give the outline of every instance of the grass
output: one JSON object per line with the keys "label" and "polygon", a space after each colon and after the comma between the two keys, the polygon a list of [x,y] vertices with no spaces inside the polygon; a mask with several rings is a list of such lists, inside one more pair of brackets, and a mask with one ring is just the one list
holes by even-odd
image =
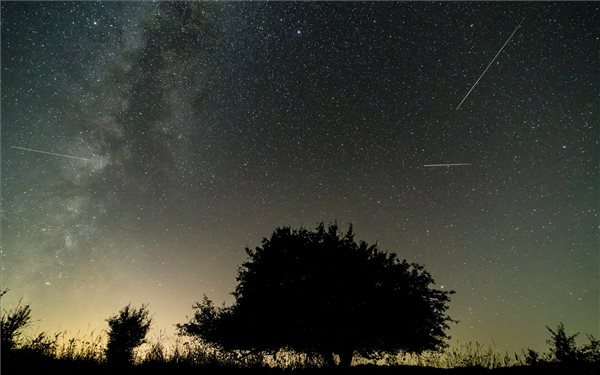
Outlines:
{"label": "grass", "polygon": [[[568,335],[561,322],[556,330],[548,329],[551,334],[549,353],[538,353],[532,350],[518,354],[503,353],[475,342],[454,346],[443,352],[426,352],[418,355],[407,353],[375,359],[355,358],[351,368],[328,368],[321,357],[292,351],[280,351],[274,354],[244,353],[237,351],[223,351],[203,342],[178,338],[172,340],[161,334],[138,347],[133,353],[129,350],[142,342],[146,332],[133,344],[127,344],[129,349],[124,366],[116,367],[116,361],[108,362],[105,354],[109,335],[106,331],[90,334],[81,338],[70,338],[64,332],[52,336],[42,333],[35,336],[25,336],[26,328],[31,326],[31,307],[19,303],[16,307],[3,313],[1,321],[1,373],[12,374],[46,373],[55,374],[113,374],[117,373],[140,374],[165,373],[174,374],[209,373],[304,374],[326,373],[351,374],[470,374],[484,372],[498,374],[557,374],[561,373],[600,374],[600,341],[588,334],[588,344],[577,347],[575,338],[578,334]],[[128,332],[119,337],[127,342]],[[134,360],[128,366],[132,353]],[[0,291],[1,298],[7,291]]]}
{"label": "grass", "polygon": [[493,369],[503,367],[521,366],[526,364],[525,355],[517,353],[511,355],[507,352],[502,353],[494,349],[490,346],[485,346],[477,342],[469,342],[452,347],[443,352],[427,352],[419,355],[408,353],[402,355],[394,358],[386,358],[386,364],[391,365],[406,365],[423,367],[444,368],[454,368],[475,367],[485,369]]}
{"label": "grass", "polygon": [[[430,352],[419,355],[407,354],[373,360],[356,357],[351,368],[324,368],[319,358],[292,352],[279,352],[273,356],[243,355],[239,353],[220,351],[209,345],[179,338],[171,340],[161,335],[142,345],[136,352],[135,364],[127,369],[115,369],[106,364],[104,353],[106,334],[93,334],[80,338],[68,338],[64,332],[53,336],[40,335],[25,340],[15,349],[8,353],[2,352],[2,373],[10,374],[39,372],[57,374],[109,374],[120,373],[124,370],[131,374],[167,373],[172,374],[217,373],[298,374],[328,373],[353,374],[464,374],[482,373],[505,374],[561,374],[567,369],[563,364],[544,361],[532,366],[527,365],[526,353],[503,353],[475,342],[455,346],[443,352]],[[580,374],[595,374],[600,368],[598,363],[569,365],[570,372],[575,369]]]}

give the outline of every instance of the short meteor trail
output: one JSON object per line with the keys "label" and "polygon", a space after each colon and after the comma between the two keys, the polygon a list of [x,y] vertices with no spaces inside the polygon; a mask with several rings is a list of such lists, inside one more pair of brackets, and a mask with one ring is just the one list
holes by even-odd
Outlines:
{"label": "short meteor trail", "polygon": [[45,151],[28,148],[15,146],[11,146],[11,148],[27,151],[39,153],[52,155],[57,156],[74,159],[90,162],[94,161],[91,159],[80,157],[62,154]]}
{"label": "short meteor trail", "polygon": [[523,18],[517,26],[513,31],[508,38],[494,57],[487,66],[483,72],[475,82],[468,92],[467,92],[465,96],[455,109],[456,110],[458,110],[481,79],[485,74],[492,64],[496,59],[514,35],[523,22],[525,18],[524,16]]}
{"label": "short meteor trail", "polygon": [[422,166],[425,167],[445,167],[462,166],[469,166],[473,164],[469,163],[443,163],[441,164],[426,164]]}

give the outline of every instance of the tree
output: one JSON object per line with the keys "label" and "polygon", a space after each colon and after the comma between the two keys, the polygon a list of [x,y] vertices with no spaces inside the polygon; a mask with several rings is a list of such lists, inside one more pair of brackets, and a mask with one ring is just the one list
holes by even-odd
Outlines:
{"label": "tree", "polygon": [[443,348],[448,337],[445,332],[451,319],[446,313],[451,292],[431,288],[434,281],[429,273],[420,265],[408,262],[363,241],[356,244],[351,225],[344,236],[339,232],[336,223],[326,228],[322,222],[313,232],[303,228],[296,230],[286,227],[275,229],[270,239],[263,239],[262,245],[253,250],[245,248],[249,259],[240,267],[237,278],[238,283],[234,292],[235,302],[230,306],[217,307],[207,298],[194,306],[196,312],[188,323],[177,325],[180,334],[194,336],[228,350],[246,350],[273,353],[282,348],[321,356],[327,363],[332,364],[337,354],[341,366],[349,366],[355,354],[370,357],[386,353],[395,354],[402,351],[415,353]]}
{"label": "tree", "polygon": [[129,365],[133,363],[133,350],[145,342],[145,338],[150,328],[152,320],[149,316],[149,312],[147,305],[143,305],[138,309],[132,308],[128,304],[116,315],[106,320],[109,325],[107,349],[105,351],[108,363],[121,366],[125,365]]}

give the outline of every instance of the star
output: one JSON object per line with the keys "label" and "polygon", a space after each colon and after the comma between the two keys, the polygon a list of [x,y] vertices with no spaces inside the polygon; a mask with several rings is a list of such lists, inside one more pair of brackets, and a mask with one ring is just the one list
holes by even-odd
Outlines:
{"label": "star", "polygon": [[[494,340],[498,349],[514,352],[546,342],[546,329],[561,315],[573,320],[582,333],[597,331],[597,214],[597,116],[594,110],[594,58],[597,5],[589,2],[487,3],[315,2],[2,2],[2,107],[2,239],[0,283],[11,290],[7,306],[21,298],[39,308],[40,329],[53,333],[59,326],[74,332],[105,323],[105,317],[63,309],[76,299],[90,311],[118,311],[128,301],[148,302],[156,310],[157,328],[181,323],[199,295],[206,293],[219,304],[231,302],[238,268],[246,259],[245,247],[258,246],[277,226],[310,227],[319,222],[337,221],[341,228],[352,222],[358,239],[373,243],[409,262],[421,263],[445,289],[458,291],[450,306],[460,322],[449,333],[460,342]],[[521,311],[522,322],[510,318],[513,311]],[[161,287],[149,294],[159,275]]]}

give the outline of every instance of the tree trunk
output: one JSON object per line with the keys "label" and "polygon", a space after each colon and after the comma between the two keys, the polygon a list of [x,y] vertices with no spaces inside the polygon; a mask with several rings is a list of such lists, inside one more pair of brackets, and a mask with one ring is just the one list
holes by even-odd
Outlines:
{"label": "tree trunk", "polygon": [[339,365],[341,367],[350,367],[352,362],[354,350],[344,350],[339,353],[340,360]]}

